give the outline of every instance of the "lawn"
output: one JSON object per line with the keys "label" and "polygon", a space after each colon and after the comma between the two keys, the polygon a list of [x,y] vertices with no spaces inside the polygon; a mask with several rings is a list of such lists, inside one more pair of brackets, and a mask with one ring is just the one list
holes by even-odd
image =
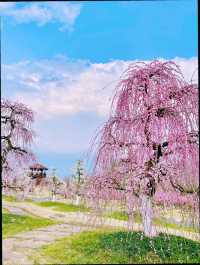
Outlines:
{"label": "lawn", "polygon": [[52,225],[58,223],[54,221],[46,218],[33,217],[28,215],[20,215],[12,214],[5,210],[3,210],[2,219],[2,228],[3,238],[9,237],[21,232],[29,231],[35,229],[43,227],[50,225]]}
{"label": "lawn", "polygon": [[[107,213],[103,216],[113,218],[119,220],[128,221],[128,214],[122,211],[112,211],[114,212]],[[139,213],[134,213],[134,218],[135,222],[141,222],[141,218]]]}
{"label": "lawn", "polygon": [[44,201],[46,202],[34,202],[34,204],[44,207],[50,207],[54,210],[56,211],[67,212],[78,212],[76,211],[84,212],[89,211],[89,209],[82,205],[78,205],[68,204],[60,202]]}
{"label": "lawn", "polygon": [[103,231],[96,231],[84,232],[65,238],[43,247],[40,250],[33,258],[35,264],[111,264],[155,263],[196,263],[200,262],[200,244],[194,241],[175,236],[169,236],[161,233],[158,237],[151,239],[144,237],[142,232],[136,232],[114,231],[110,230]]}

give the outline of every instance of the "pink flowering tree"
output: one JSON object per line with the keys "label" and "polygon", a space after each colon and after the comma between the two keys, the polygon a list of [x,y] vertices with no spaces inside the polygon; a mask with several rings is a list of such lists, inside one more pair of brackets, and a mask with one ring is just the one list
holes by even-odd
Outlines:
{"label": "pink flowering tree", "polygon": [[1,138],[1,147],[2,145],[1,155],[2,177],[3,182],[4,186],[11,178],[16,176],[16,172],[23,168],[28,162],[35,159],[34,155],[30,150],[31,145],[33,141],[34,133],[31,127],[34,120],[34,116],[32,111],[26,106],[22,104],[17,102],[13,102],[2,98],[1,103],[1,131],[2,129]]}
{"label": "pink flowering tree", "polygon": [[172,190],[182,194],[197,194],[199,190],[198,176],[199,172],[198,137],[198,89],[196,84],[189,83],[185,81],[179,68],[175,63],[170,61],[166,62],[154,61],[148,64],[141,62],[130,65],[117,87],[112,103],[110,117],[96,138],[98,144],[92,182],[92,189],[96,197],[105,192],[109,192],[112,190],[120,190],[124,192],[127,198],[132,198],[132,200],[128,199],[129,209],[134,205],[134,199],[139,200],[145,235],[150,236],[156,235],[152,223],[153,212],[152,205],[152,200],[157,189],[161,187],[165,190]]}

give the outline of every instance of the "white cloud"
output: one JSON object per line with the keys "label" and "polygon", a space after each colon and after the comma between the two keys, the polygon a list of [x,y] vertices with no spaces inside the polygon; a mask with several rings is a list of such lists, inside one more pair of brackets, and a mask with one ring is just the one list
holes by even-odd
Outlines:
{"label": "white cloud", "polygon": [[198,83],[198,61],[196,57],[195,57],[188,59],[184,59],[177,57],[174,60],[177,65],[179,65],[183,74],[183,75],[188,82],[192,81]]}
{"label": "white cloud", "polygon": [[34,126],[35,131],[38,133],[38,137],[36,138],[35,145],[35,150],[46,151],[44,152],[61,153],[75,153],[84,152],[88,150],[90,142],[96,131],[96,130],[103,121],[101,118],[90,113],[85,114],[87,113],[73,116],[53,117],[51,119],[45,120],[36,119]]}
{"label": "white cloud", "polygon": [[[132,61],[117,60],[105,63],[99,63],[93,64],[87,61],[80,60],[76,61],[70,60],[62,56],[58,56],[50,60],[30,61],[26,61],[8,65],[2,65],[2,88],[3,96],[23,102],[32,108],[36,113],[36,130],[39,136],[37,142],[37,149],[60,153],[69,152],[77,152],[88,149],[90,140],[95,133],[95,129],[105,121],[109,112],[112,96],[116,85],[122,73]],[[186,80],[190,80],[193,73],[198,66],[197,58],[186,59],[182,58],[175,58],[174,61],[179,64]],[[197,79],[198,74],[196,70],[194,77]]]}
{"label": "white cloud", "polygon": [[15,7],[15,3],[11,2],[0,2],[0,12],[9,10],[10,9],[14,7]]}
{"label": "white cloud", "polygon": [[38,26],[42,26],[48,23],[53,22],[58,22],[60,25],[60,30],[72,30],[76,19],[80,13],[81,7],[80,3],[59,2],[55,1],[56,2],[34,3],[19,4],[15,3],[0,3],[0,14],[3,16],[7,16],[11,17],[18,23],[24,23],[35,22]]}
{"label": "white cloud", "polygon": [[11,94],[9,90],[12,86],[12,96],[21,101],[27,104],[31,107],[38,113],[40,117],[49,118],[53,116],[66,115],[71,115],[83,112],[93,112],[100,116],[104,116],[108,113],[110,102],[109,100],[116,83],[112,81],[117,81],[121,73],[127,66],[129,62],[117,61],[104,64],[91,64],[86,61],[71,61],[63,57],[58,57],[51,60],[45,60],[34,62],[27,61],[9,65],[4,65],[2,73],[5,83],[4,90],[6,94]]}
{"label": "white cloud", "polygon": [[[11,94],[17,99],[31,106],[35,111],[39,113],[39,116],[47,119],[53,116],[77,114],[83,112],[91,112],[103,117],[107,116],[110,106],[110,98],[119,79],[121,74],[132,61],[113,61],[106,63],[92,64],[86,61],[73,61],[61,56],[55,58],[50,60],[32,61],[26,61],[9,65],[4,65],[2,69],[2,78],[4,81],[3,90],[7,94]],[[190,80],[195,69],[197,69],[197,58],[186,59],[180,58],[175,58],[174,61],[180,66],[186,80]],[[197,78],[197,70],[193,78],[193,79]],[[12,88],[12,91],[7,90]]]}

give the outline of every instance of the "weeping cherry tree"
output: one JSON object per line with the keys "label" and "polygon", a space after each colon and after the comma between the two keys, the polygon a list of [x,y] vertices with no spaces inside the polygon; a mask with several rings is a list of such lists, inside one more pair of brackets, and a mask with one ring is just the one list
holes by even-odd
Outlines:
{"label": "weeping cherry tree", "polygon": [[199,189],[198,176],[199,172],[198,137],[198,89],[196,84],[186,82],[178,66],[173,61],[162,62],[157,60],[150,63],[145,63],[141,62],[130,65],[117,86],[111,107],[110,117],[95,139],[97,146],[94,170],[93,169],[92,188],[96,197],[104,193],[109,193],[113,190],[123,191],[127,198],[131,198],[129,208],[133,207],[134,199],[139,201],[145,236],[152,236],[156,235],[152,225],[153,209],[152,204],[152,200],[157,189],[161,187],[166,191],[171,189],[180,194],[189,194],[193,193],[197,194]]}
{"label": "weeping cherry tree", "polygon": [[1,147],[2,145],[1,154],[1,161],[2,177],[3,183],[7,183],[12,177],[15,177],[17,170],[21,168],[25,165],[30,161],[36,159],[30,149],[34,137],[34,133],[31,127],[34,120],[34,116],[32,110],[26,106],[20,103],[9,101],[11,100],[2,99],[1,102]]}

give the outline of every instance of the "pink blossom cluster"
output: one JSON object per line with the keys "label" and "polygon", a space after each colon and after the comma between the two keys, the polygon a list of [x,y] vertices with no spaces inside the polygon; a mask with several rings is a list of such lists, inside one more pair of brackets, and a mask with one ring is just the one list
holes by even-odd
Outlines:
{"label": "pink blossom cluster", "polygon": [[[173,189],[175,191],[185,193],[197,193],[199,185],[198,179],[199,171],[199,154],[198,131],[198,89],[197,84],[191,84],[185,81],[179,67],[173,61],[163,62],[157,60],[147,64],[142,62],[132,64],[124,73],[117,87],[112,103],[109,119],[94,140],[93,145],[96,149],[96,156],[91,189],[98,196],[110,196],[114,190],[130,192],[135,196],[145,193],[149,196],[153,196],[160,185],[165,185],[167,190]],[[172,197],[175,201],[177,197]]]}
{"label": "pink blossom cluster", "polygon": [[198,196],[191,194],[184,195],[177,192],[171,191],[165,192],[161,191],[163,192],[156,192],[154,198],[154,202],[159,205],[168,206],[187,206],[193,208],[197,208],[198,206]]}

